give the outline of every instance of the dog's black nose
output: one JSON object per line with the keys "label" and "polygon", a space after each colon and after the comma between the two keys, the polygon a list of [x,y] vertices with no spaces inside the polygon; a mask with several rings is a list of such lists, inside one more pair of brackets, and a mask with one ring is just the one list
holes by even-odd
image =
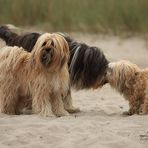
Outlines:
{"label": "dog's black nose", "polygon": [[45,49],[46,53],[48,53],[52,51],[52,48],[47,48]]}
{"label": "dog's black nose", "polygon": [[103,81],[103,85],[104,85],[109,82],[108,81],[108,80],[107,79]]}
{"label": "dog's black nose", "polygon": [[46,53],[49,57],[49,54],[52,59],[53,54],[53,48],[46,48],[45,51],[45,55]]}

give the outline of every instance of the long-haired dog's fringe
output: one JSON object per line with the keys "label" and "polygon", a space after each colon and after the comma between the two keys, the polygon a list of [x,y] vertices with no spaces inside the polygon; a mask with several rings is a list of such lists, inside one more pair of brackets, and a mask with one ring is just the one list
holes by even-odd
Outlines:
{"label": "long-haired dog's fringe", "polygon": [[[89,88],[96,88],[103,85],[105,82],[105,78],[104,78],[106,70],[108,63],[108,61],[102,51],[96,47],[91,47],[84,43],[80,43],[74,40],[67,35],[68,34],[58,33],[60,34],[65,38],[68,43],[70,51],[70,55],[69,66],[71,82],[72,86],[73,86],[78,89]],[[30,52],[38,39],[40,35],[39,33],[29,33],[24,35],[20,35],[20,36],[14,33],[5,26],[1,26],[3,27],[0,27],[0,36],[6,43],[8,45],[15,46],[13,45],[21,46],[25,49]]]}

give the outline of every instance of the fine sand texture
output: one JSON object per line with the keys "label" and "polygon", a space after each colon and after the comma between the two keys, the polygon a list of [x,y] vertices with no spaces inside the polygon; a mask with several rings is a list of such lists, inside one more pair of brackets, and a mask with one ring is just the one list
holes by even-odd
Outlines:
{"label": "fine sand texture", "polygon": [[[58,118],[54,117],[51,118],[49,117],[44,118],[37,115],[15,115],[11,116],[2,114],[0,116],[0,148],[148,148],[148,115],[142,116],[138,115],[128,116],[123,116],[121,112],[128,110],[128,102],[120,95],[108,85],[105,85],[103,88],[95,90],[86,90],[78,91],[72,90],[72,94],[74,105],[80,108],[82,112],[68,116]],[[147,42],[141,38],[134,37],[130,38],[122,39],[118,37],[108,36],[106,37],[98,35],[82,34],[72,34],[75,39],[82,41],[90,45],[97,46],[101,48],[104,52],[104,53],[110,61],[116,61],[122,59],[129,60],[137,64],[142,68],[148,67],[148,49]],[[1,47],[5,45],[1,40]]]}

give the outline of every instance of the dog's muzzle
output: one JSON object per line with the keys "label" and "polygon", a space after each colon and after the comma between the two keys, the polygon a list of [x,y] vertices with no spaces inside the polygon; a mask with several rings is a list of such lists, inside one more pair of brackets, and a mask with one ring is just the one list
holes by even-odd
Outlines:
{"label": "dog's muzzle", "polygon": [[52,61],[52,60],[54,49],[50,48],[45,48],[42,54],[41,59],[41,63],[46,67],[48,67]]}

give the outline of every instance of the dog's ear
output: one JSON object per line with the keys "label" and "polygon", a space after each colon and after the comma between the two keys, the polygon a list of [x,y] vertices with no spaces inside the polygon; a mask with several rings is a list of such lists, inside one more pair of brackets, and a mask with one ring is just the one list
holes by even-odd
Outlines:
{"label": "dog's ear", "polygon": [[35,60],[34,53],[31,60],[31,64],[30,62],[32,68],[36,67],[35,66]]}
{"label": "dog's ear", "polygon": [[43,49],[43,50],[40,57],[41,64],[46,67],[48,67],[52,61],[53,53],[54,52],[53,48],[48,48],[50,47]]}
{"label": "dog's ear", "polygon": [[61,66],[59,67],[63,67],[64,63],[65,65],[66,60],[66,56],[64,56],[61,61]]}

